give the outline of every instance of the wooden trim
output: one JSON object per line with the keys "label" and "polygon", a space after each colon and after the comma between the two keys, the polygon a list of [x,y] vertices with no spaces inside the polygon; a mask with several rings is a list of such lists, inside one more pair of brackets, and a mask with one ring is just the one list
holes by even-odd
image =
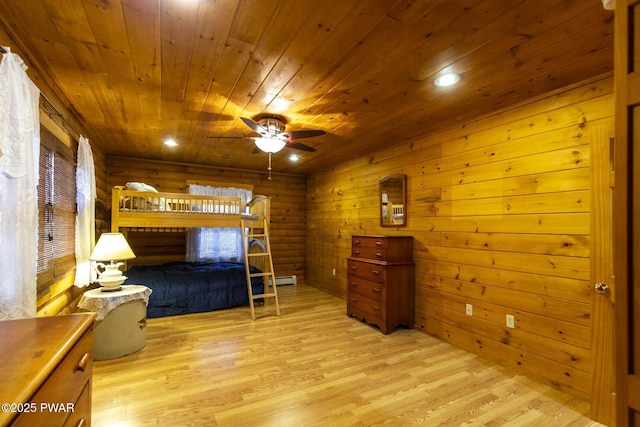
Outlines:
{"label": "wooden trim", "polygon": [[[616,277],[615,300],[615,325],[614,334],[616,353],[616,425],[620,427],[636,425],[640,420],[640,379],[636,366],[639,362],[633,360],[634,340],[638,341],[638,326],[633,323],[640,309],[634,303],[634,288],[637,288],[637,275],[634,248],[640,241],[639,231],[634,227],[633,220],[638,196],[632,192],[640,183],[640,173],[633,170],[639,160],[638,153],[633,153],[634,135],[640,128],[638,116],[633,114],[631,107],[639,102],[638,87],[638,52],[634,52],[634,46],[630,39],[638,33],[631,34],[630,21],[638,16],[630,8],[640,6],[639,0],[617,0],[615,14],[615,57],[614,61],[616,98],[616,140],[614,156],[615,173],[614,210],[615,215],[614,228],[614,272]],[[640,22],[635,22],[634,26],[640,26]]]}
{"label": "wooden trim", "polygon": [[[238,168],[223,167],[219,166],[202,165],[198,164],[197,166],[200,168],[241,172],[253,173],[263,175],[267,175],[270,173],[266,170],[254,170]],[[157,160],[149,160],[150,162],[170,165],[185,166],[194,166],[193,163],[180,162]],[[144,159],[128,157],[124,156],[109,156],[108,159],[117,159],[127,161],[137,162],[144,161]],[[303,177],[307,175],[301,174],[295,174],[276,172],[272,172],[271,175],[287,176],[296,177]]]}
{"label": "wooden trim", "polygon": [[[627,377],[627,392],[628,396],[636,396],[640,395],[640,381],[639,376],[629,375]],[[640,412],[640,401],[634,401],[631,399],[628,400],[629,407],[638,412]]]}
{"label": "wooden trim", "polygon": [[640,102],[640,86],[639,79],[640,81],[638,70],[637,72],[632,73],[627,76],[627,101],[628,105],[639,104]]}
{"label": "wooden trim", "polygon": [[41,125],[43,126],[56,136],[56,138],[66,145],[68,147],[73,150],[77,147],[77,143],[72,136],[67,129],[63,128],[56,120],[52,119],[49,112],[40,105],[40,115],[39,120]]}

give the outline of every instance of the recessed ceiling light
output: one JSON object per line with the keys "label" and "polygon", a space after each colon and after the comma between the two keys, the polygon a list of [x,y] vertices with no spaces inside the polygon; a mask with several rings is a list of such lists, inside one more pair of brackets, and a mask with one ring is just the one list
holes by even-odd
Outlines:
{"label": "recessed ceiling light", "polygon": [[294,153],[289,156],[289,160],[295,162],[299,161],[300,160],[300,156],[298,154]]}
{"label": "recessed ceiling light", "polygon": [[171,138],[168,138],[164,140],[164,144],[168,147],[174,147],[178,145],[178,144],[175,139]]}
{"label": "recessed ceiling light", "polygon": [[460,80],[460,75],[459,75],[455,73],[446,73],[439,76],[435,79],[434,84],[439,87],[445,87],[453,85],[459,82]]}

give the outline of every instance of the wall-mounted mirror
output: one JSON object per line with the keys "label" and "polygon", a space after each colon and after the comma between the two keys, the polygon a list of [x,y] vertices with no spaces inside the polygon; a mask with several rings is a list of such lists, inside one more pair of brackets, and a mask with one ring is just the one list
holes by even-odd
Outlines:
{"label": "wall-mounted mirror", "polygon": [[407,225],[406,179],[406,175],[400,174],[391,174],[380,179],[380,201],[381,227],[398,227]]}

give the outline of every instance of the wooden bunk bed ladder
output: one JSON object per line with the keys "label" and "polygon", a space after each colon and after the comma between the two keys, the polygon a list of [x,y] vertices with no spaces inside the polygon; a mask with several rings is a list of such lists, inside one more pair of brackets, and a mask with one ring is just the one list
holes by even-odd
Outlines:
{"label": "wooden bunk bed ladder", "polygon": [[[266,298],[274,298],[277,316],[280,316],[280,312],[277,291],[276,280],[274,271],[269,239],[268,219],[264,218],[262,224],[262,228],[250,228],[245,226],[245,220],[241,220],[241,227],[243,239],[244,250],[245,268],[247,280],[247,286],[252,320],[256,319],[254,301],[260,299],[264,300],[266,306]],[[252,277],[262,277],[264,286],[262,294],[253,294],[251,283]],[[257,267],[262,271],[259,273],[251,273],[250,266],[252,265]],[[257,247],[257,251],[252,251]]]}

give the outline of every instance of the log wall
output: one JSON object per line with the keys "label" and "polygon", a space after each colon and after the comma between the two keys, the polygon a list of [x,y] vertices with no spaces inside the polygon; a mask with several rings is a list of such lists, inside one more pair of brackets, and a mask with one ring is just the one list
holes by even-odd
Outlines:
{"label": "log wall", "polygon": [[[183,193],[187,192],[187,181],[194,181],[254,185],[253,193],[271,196],[271,246],[275,272],[277,276],[288,275],[296,275],[299,281],[304,281],[305,275],[306,181],[304,176],[274,174],[270,181],[262,171],[245,171],[179,163],[116,157],[110,157],[107,161],[108,200],[111,196],[111,188],[116,185],[123,185],[131,181],[144,182],[153,186],[160,191]],[[153,232],[129,232],[128,239],[136,256],[135,263],[144,264],[156,264],[173,261],[185,261],[185,233],[181,231]]]}
{"label": "log wall", "polygon": [[[401,144],[311,176],[307,179],[307,283],[343,298],[346,294],[346,260],[350,253],[350,236],[357,234],[413,235],[414,239],[416,299],[415,328],[585,398],[590,393],[591,371],[590,201],[591,197],[590,142],[596,128],[613,124],[613,90],[611,78],[602,78],[496,114],[411,143]],[[392,173],[408,175],[408,226],[403,228],[380,228],[378,179]],[[515,315],[516,329],[506,329],[505,315]],[[466,304],[473,305],[473,317],[465,315]]]}

